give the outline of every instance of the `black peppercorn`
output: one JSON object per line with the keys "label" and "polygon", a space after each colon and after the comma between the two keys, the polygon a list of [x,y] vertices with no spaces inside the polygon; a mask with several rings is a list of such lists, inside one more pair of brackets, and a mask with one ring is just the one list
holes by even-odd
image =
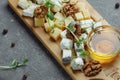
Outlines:
{"label": "black peppercorn", "polygon": [[15,43],[11,43],[11,46],[9,47],[14,48],[15,47]]}
{"label": "black peppercorn", "polygon": [[115,9],[118,9],[120,5],[119,3],[116,3],[115,5]]}
{"label": "black peppercorn", "polygon": [[8,29],[3,29],[3,30],[2,34],[5,35],[8,33]]}
{"label": "black peppercorn", "polygon": [[27,75],[23,75],[22,80],[27,80],[28,75],[27,77]]}

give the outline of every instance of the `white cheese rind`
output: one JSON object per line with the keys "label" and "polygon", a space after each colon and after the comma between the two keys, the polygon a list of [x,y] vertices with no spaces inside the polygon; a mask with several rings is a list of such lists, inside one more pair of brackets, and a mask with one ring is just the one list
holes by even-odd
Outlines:
{"label": "white cheese rind", "polygon": [[71,60],[72,55],[72,51],[70,50],[65,50],[64,48],[63,53],[62,59],[63,63],[69,63]]}
{"label": "white cheese rind", "polygon": [[62,50],[65,49],[70,49],[68,50],[72,49],[73,45],[73,41],[69,39],[65,38],[63,38],[60,43],[60,45]]}
{"label": "white cheese rind", "polygon": [[73,70],[81,70],[84,64],[83,59],[79,57],[77,58],[76,58],[72,60],[70,65]]}

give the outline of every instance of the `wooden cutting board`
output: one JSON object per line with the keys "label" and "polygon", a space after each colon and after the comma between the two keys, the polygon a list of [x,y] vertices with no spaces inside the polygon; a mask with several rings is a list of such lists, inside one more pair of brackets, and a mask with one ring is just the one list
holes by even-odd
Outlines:
{"label": "wooden cutting board", "polygon": [[[84,76],[84,74],[80,71],[72,71],[72,70],[69,65],[64,65],[62,62],[61,54],[61,50],[59,45],[59,41],[57,42],[52,41],[50,40],[50,36],[46,33],[42,27],[36,28],[34,28],[33,23],[33,19],[28,17],[23,17],[22,14],[22,9],[21,9],[17,6],[18,0],[8,0],[8,2],[10,6],[15,12],[23,21],[27,26],[34,34],[43,44],[49,51],[51,54],[64,69],[71,77],[74,80],[88,80],[94,78],[98,78],[102,79],[101,78],[105,80],[120,80],[120,64],[119,60],[120,56],[117,57],[119,58],[115,59],[117,60],[108,65],[103,65],[103,69],[101,73],[98,75],[94,77],[88,77]],[[80,0],[81,2],[85,2],[87,6],[87,8],[88,8],[93,19],[96,21],[102,18],[102,17],[89,3],[85,0]],[[104,24],[109,25],[105,20],[101,23]],[[99,79],[94,79],[97,80]]]}

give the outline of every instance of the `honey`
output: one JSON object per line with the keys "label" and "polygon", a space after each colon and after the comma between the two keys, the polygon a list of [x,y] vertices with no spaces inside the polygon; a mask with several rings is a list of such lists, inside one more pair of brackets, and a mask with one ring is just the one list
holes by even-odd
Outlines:
{"label": "honey", "polygon": [[104,25],[105,26],[101,26],[96,28],[91,32],[90,33],[88,36],[88,38],[86,42],[87,46],[87,49],[90,53],[91,58],[100,62],[101,63],[108,63],[114,60],[116,57],[120,52],[120,31],[115,28],[114,28],[110,26]]}

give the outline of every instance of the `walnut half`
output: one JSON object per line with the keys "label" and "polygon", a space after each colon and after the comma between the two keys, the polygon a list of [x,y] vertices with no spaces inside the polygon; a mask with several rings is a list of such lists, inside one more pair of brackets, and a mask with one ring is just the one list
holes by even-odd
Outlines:
{"label": "walnut half", "polygon": [[97,61],[93,60],[89,61],[88,59],[86,62],[85,60],[85,63],[83,67],[83,71],[85,75],[85,76],[89,77],[97,75],[100,71],[101,73],[102,68],[101,64]]}

